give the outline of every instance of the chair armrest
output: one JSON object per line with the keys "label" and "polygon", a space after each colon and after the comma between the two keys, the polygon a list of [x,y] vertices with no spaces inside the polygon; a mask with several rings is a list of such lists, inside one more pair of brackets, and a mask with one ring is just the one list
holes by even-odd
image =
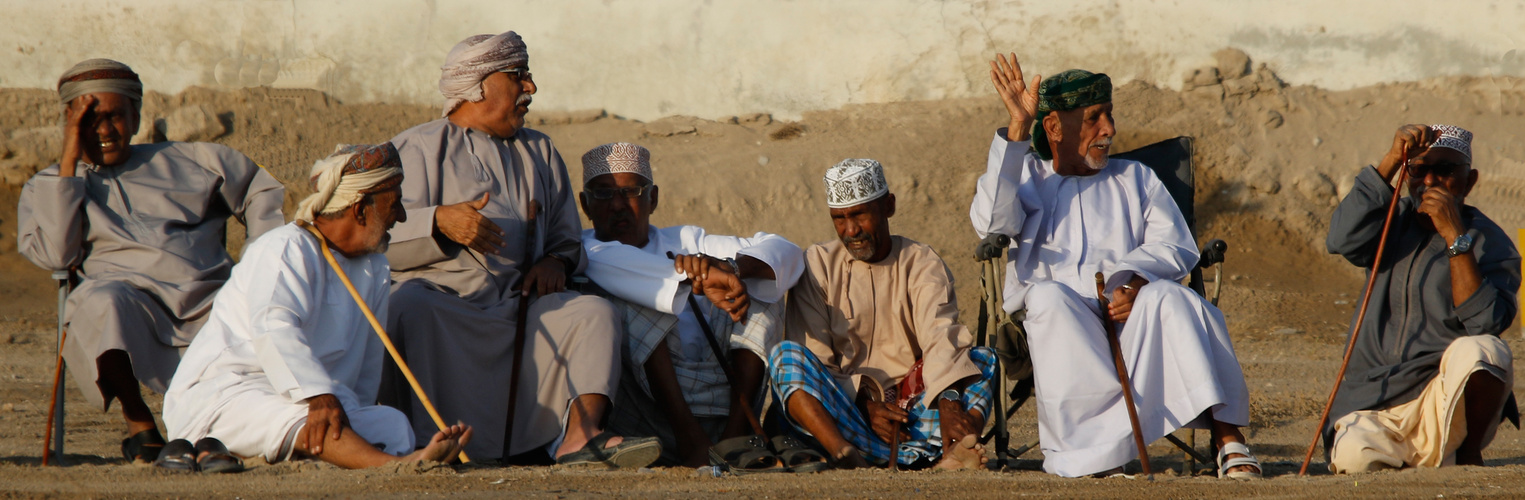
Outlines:
{"label": "chair armrest", "polygon": [[1010,237],[1002,234],[990,234],[979,242],[975,251],[975,260],[981,262],[988,261],[1001,255],[1008,247],[1010,243]]}
{"label": "chair armrest", "polygon": [[1214,265],[1224,262],[1228,246],[1222,239],[1211,239],[1202,249],[1198,265],[1199,268],[1206,269]]}
{"label": "chair armrest", "polygon": [[52,279],[61,282],[72,281],[75,273],[72,269],[68,269],[64,270],[54,270],[51,275]]}

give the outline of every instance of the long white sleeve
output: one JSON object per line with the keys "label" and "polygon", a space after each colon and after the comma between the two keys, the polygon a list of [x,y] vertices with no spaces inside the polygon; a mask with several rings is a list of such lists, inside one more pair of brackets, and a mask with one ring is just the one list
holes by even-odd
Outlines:
{"label": "long white sleeve", "polygon": [[596,283],[610,293],[632,303],[669,314],[679,314],[685,310],[689,289],[680,284],[688,278],[675,271],[673,263],[665,254],[670,251],[676,254],[704,254],[720,258],[733,258],[742,255],[754,257],[773,268],[777,280],[746,279],[749,292],[755,300],[777,303],[799,278],[804,269],[802,249],[780,236],[759,232],[751,238],[710,235],[698,226],[676,226],[667,228],[650,230],[650,241],[645,248],[638,248],[615,241],[607,242],[596,240],[591,229],[584,232],[583,243],[589,261],[586,273]]}
{"label": "long white sleeve", "polygon": [[1006,128],[1001,128],[996,133],[991,145],[987,161],[987,171],[978,179],[977,190],[970,209],[971,221],[978,236],[983,238],[991,234],[1004,234],[1015,239],[1021,232],[1027,216],[1017,196],[1018,190],[1023,182],[1022,178],[1030,147],[1030,141],[1009,141],[1006,137]]}
{"label": "long white sleeve", "polygon": [[295,401],[333,392],[335,383],[314,351],[303,331],[304,319],[314,315],[316,306],[324,298],[312,296],[311,291],[321,289],[312,283],[326,272],[322,258],[296,245],[282,247],[283,252],[271,252],[253,256],[261,261],[259,267],[272,278],[253,281],[246,297],[251,323],[250,339],[258,362],[274,388],[280,393]]}

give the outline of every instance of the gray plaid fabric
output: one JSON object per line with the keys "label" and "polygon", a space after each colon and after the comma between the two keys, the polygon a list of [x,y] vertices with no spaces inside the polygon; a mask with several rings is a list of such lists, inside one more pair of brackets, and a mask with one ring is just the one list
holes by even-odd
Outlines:
{"label": "gray plaid fabric", "polygon": [[[730,387],[719,362],[707,346],[703,350],[704,356],[698,360],[682,359],[677,331],[678,317],[639,306],[611,296],[607,298],[620,308],[626,328],[626,336],[623,351],[623,362],[627,368],[620,384],[635,384],[640,393],[651,396],[650,386],[643,368],[646,361],[658,346],[666,344],[672,356],[677,377],[691,411],[696,416],[724,416],[729,414]],[[733,323],[723,310],[711,306],[707,319],[714,333],[729,350],[746,349],[765,361],[769,351],[782,340],[783,303],[772,304],[754,300],[750,306],[745,324]],[[615,404],[616,418],[620,418],[621,405]]]}

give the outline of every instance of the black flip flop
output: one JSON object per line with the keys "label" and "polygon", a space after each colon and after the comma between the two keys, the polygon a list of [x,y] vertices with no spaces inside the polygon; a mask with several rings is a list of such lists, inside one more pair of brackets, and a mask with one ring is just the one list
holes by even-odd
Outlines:
{"label": "black flip flop", "polygon": [[779,460],[768,450],[766,437],[758,435],[736,437],[724,440],[709,448],[710,464],[721,468],[739,476],[757,473],[768,473],[787,472],[787,468],[780,466]]}
{"label": "black flip flop", "polygon": [[626,436],[619,446],[606,447],[607,442],[618,435],[606,431],[589,440],[585,446],[577,451],[566,454],[556,460],[557,465],[572,467],[602,466],[608,468],[634,468],[647,467],[661,456],[661,445],[656,437],[631,438]]}
{"label": "black flip flop", "polygon": [[813,473],[823,471],[831,467],[824,456],[810,448],[791,436],[780,435],[774,437],[771,441],[773,447],[778,453],[778,457],[789,472],[798,473]]}
{"label": "black flip flop", "polygon": [[154,462],[155,466],[168,470],[178,472],[195,472],[197,467],[196,455],[197,451],[187,439],[176,439],[164,446],[158,457]]}
{"label": "black flip flop", "polygon": [[139,432],[122,441],[122,450],[124,458],[129,462],[141,461],[146,462],[155,462],[167,443],[160,432],[156,428]]}
{"label": "black flip flop", "polygon": [[[231,454],[224,444],[215,438],[205,437],[196,443],[195,450],[200,458],[196,460],[199,470],[206,473],[235,473],[245,470],[243,462],[237,457]],[[205,452],[205,456],[200,455]]]}

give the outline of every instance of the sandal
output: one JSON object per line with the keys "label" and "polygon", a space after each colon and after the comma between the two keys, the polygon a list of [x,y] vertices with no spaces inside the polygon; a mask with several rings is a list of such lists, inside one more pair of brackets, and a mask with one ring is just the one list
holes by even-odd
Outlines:
{"label": "sandal", "polygon": [[[1218,473],[1218,478],[1227,478],[1239,480],[1248,480],[1261,479],[1263,468],[1247,446],[1239,442],[1230,442],[1222,447],[1217,455]],[[1224,472],[1228,470],[1240,466],[1254,466],[1255,472],[1240,471],[1236,472]],[[1225,458],[1231,454],[1239,454],[1244,456],[1233,458]]]}
{"label": "sandal", "polygon": [[197,471],[196,450],[188,440],[182,439],[176,439],[165,445],[154,462],[155,466],[168,470],[178,472],[193,472]]}
{"label": "sandal", "polygon": [[773,447],[778,453],[778,457],[789,472],[798,473],[813,473],[823,471],[830,467],[823,455],[810,448],[791,436],[781,435],[774,437],[771,441]]}
{"label": "sandal", "polygon": [[129,462],[141,461],[146,462],[154,462],[159,456],[166,444],[165,440],[158,430],[155,428],[139,432],[122,441],[122,450],[124,458]]}
{"label": "sandal", "polygon": [[201,472],[210,473],[235,473],[245,470],[243,462],[231,453],[220,440],[209,437],[205,437],[197,442],[194,448],[200,458],[195,461]]}
{"label": "sandal", "polygon": [[618,435],[605,431],[589,440],[585,446],[577,451],[566,454],[556,459],[557,465],[573,467],[602,466],[609,468],[639,468],[648,466],[661,456],[661,445],[656,437],[633,438],[625,437],[622,443],[611,448],[606,448],[607,442]]}
{"label": "sandal", "polygon": [[709,449],[710,464],[739,476],[757,473],[787,472],[786,468],[780,466],[779,460],[767,449],[767,442],[762,434],[736,437],[724,440]]}

